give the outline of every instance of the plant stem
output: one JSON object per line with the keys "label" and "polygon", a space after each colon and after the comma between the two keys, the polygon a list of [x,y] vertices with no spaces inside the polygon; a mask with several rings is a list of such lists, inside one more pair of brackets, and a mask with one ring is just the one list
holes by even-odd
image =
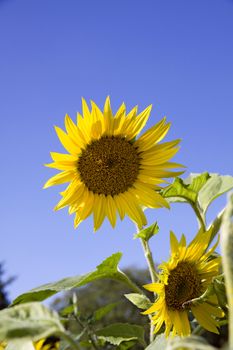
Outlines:
{"label": "plant stem", "polygon": [[206,232],[206,227],[204,215],[203,215],[198,207],[198,206],[191,202],[189,202],[195,213],[197,217],[199,225],[199,228],[202,228],[204,232],[205,230]]}
{"label": "plant stem", "polygon": [[97,344],[96,343],[95,335],[93,334],[91,329],[90,329],[89,325],[85,324],[82,323],[82,322],[77,315],[74,315],[74,316],[76,320],[83,329],[86,329],[87,333],[88,336],[94,348],[94,349],[99,350],[99,348]]}
{"label": "plant stem", "polygon": [[143,290],[140,289],[126,274],[119,269],[120,273],[122,274],[124,278],[123,282],[127,284],[132,290],[133,292],[141,294],[145,295],[144,294]]}
{"label": "plant stem", "polygon": [[65,332],[60,332],[56,333],[56,334],[65,340],[71,345],[72,349],[77,350],[81,350],[81,348],[79,346],[69,334]]}
{"label": "plant stem", "polygon": [[[154,263],[152,255],[148,242],[142,238],[139,240],[141,240],[142,248],[143,246],[144,255],[146,259],[149,270],[150,275],[152,283],[154,283],[157,279]],[[154,339],[154,325],[152,322],[152,318],[149,314],[150,324],[150,343],[152,343]]]}
{"label": "plant stem", "polygon": [[[144,253],[145,258],[147,262],[152,283],[156,282],[157,278],[157,276],[153,259],[151,250],[150,249],[148,241],[147,241],[142,238],[140,238]],[[150,343],[152,343],[154,339],[154,326],[152,322],[152,318],[151,315],[148,315],[150,322]],[[137,232],[139,232],[140,231],[138,227],[137,228]]]}
{"label": "plant stem", "polygon": [[156,282],[157,278],[157,276],[156,272],[152,255],[148,242],[141,238],[142,248],[143,246],[144,254],[146,259],[150,274],[151,280],[153,283]]}
{"label": "plant stem", "polygon": [[223,220],[220,239],[222,256],[222,260],[223,270],[225,277],[225,281],[226,293],[228,301],[229,319],[229,339],[228,341],[229,345],[229,349],[233,349],[233,192],[229,196],[228,204],[226,208]]}

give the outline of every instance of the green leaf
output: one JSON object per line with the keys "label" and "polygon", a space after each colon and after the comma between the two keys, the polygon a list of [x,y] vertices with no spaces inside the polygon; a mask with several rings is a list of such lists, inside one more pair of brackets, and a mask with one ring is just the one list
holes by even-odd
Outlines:
{"label": "green leaf", "polygon": [[223,176],[216,174],[211,174],[211,176],[207,183],[203,186],[199,193],[198,197],[199,203],[204,213],[205,213],[212,201],[221,195],[227,192],[233,188],[233,177],[228,175]]}
{"label": "green leaf", "polygon": [[96,331],[96,335],[101,338],[102,338],[108,342],[112,343],[111,344],[119,346],[122,342],[136,340],[140,342],[144,347],[145,345],[144,335],[144,331],[143,327],[126,323],[116,323]]}
{"label": "green leaf", "polygon": [[[206,339],[203,339],[205,338],[198,336],[193,335],[183,338],[176,337],[172,338],[170,338],[168,342],[169,347],[168,345],[169,350],[218,350],[214,347],[213,347],[207,343]],[[148,350],[157,350],[157,348],[152,348]]]}
{"label": "green leaf", "polygon": [[60,321],[57,313],[48,309],[40,303],[35,302],[33,303],[27,303],[9,308],[0,311],[0,341],[17,338],[29,338],[35,341],[53,334],[59,332],[65,332],[64,328]]}
{"label": "green leaf", "polygon": [[15,339],[17,340],[9,341],[5,349],[6,350],[35,350],[35,348],[32,341],[27,339]]}
{"label": "green leaf", "polygon": [[130,341],[125,341],[120,344],[117,348],[117,350],[127,350],[133,347],[136,343],[136,341],[132,340]]}
{"label": "green leaf", "polygon": [[146,241],[147,241],[153,236],[159,232],[159,227],[156,221],[155,223],[154,223],[148,227],[142,230],[136,234],[135,233],[134,238],[141,238],[145,240]]}
{"label": "green leaf", "polygon": [[230,348],[233,348],[233,192],[229,197],[228,204],[224,214],[220,240],[222,255],[222,260],[223,270],[225,277],[225,284],[227,297],[228,301],[229,319],[229,336]]}
{"label": "green leaf", "polygon": [[198,193],[201,189],[206,183],[210,177],[210,175],[206,172],[202,174],[191,174],[187,179],[183,180],[180,178],[175,178],[174,182],[168,187],[162,191],[163,197],[167,198],[170,202],[187,202],[196,203],[198,195]]}
{"label": "green leaf", "polygon": [[125,294],[125,297],[132,303],[140,309],[142,309],[144,310],[149,308],[152,304],[150,300],[144,295],[136,293],[132,293],[128,294]]}
{"label": "green leaf", "polygon": [[101,320],[104,316],[113,310],[119,303],[111,303],[107,305],[105,305],[105,306],[98,309],[94,312],[93,317],[94,320],[97,321]]}
{"label": "green leaf", "polygon": [[74,288],[80,287],[99,279],[114,279],[126,283],[128,286],[130,281],[128,277],[118,269],[118,264],[123,254],[119,252],[114,254],[106,259],[97,267],[95,271],[86,274],[81,276],[77,276],[63,279],[53,283],[49,283],[38,287],[31,290],[19,296],[13,301],[12,305],[14,305],[31,301],[40,301],[44,300],[53,295],[59,292],[64,291],[70,290]]}
{"label": "green leaf", "polygon": [[217,297],[219,306],[226,312],[227,310],[227,300],[225,284],[224,279],[224,275],[221,275],[213,279],[213,288],[215,293]]}
{"label": "green leaf", "polygon": [[60,311],[59,312],[60,315],[62,316],[66,316],[73,313],[74,311],[74,305],[68,305],[68,306],[64,308]]}
{"label": "green leaf", "polygon": [[166,335],[162,334],[157,336],[156,336],[155,340],[147,347],[146,348],[145,350],[166,350],[168,343],[168,339],[164,336]]}

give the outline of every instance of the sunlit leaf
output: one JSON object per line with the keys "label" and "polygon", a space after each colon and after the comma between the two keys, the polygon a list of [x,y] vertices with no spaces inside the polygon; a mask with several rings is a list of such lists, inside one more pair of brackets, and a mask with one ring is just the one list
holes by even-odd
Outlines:
{"label": "sunlit leaf", "polygon": [[33,340],[37,340],[48,336],[53,334],[57,332],[63,332],[64,328],[59,319],[58,314],[54,311],[50,310],[40,303],[35,302],[33,303],[27,303],[9,308],[0,311],[0,341],[17,338],[23,338],[27,337]]}
{"label": "sunlit leaf", "polygon": [[166,348],[168,343],[168,339],[167,338],[166,339],[164,334],[163,334],[156,336],[155,340],[147,347],[146,348],[145,350],[166,350]]}
{"label": "sunlit leaf", "polygon": [[191,174],[187,179],[183,180],[180,178],[176,178],[173,183],[162,192],[164,197],[168,199],[168,201],[173,202],[190,202],[194,203],[197,201],[198,193],[201,189],[206,183],[210,177],[211,176],[207,173],[202,173],[204,174]]}
{"label": "sunlit leaf", "polygon": [[141,238],[146,241],[147,241],[153,236],[159,232],[159,227],[156,221],[155,223],[154,223],[148,227],[144,229],[141,230],[141,231],[134,235],[134,238]]}
{"label": "sunlit leaf", "polygon": [[214,199],[227,192],[233,188],[233,177],[227,175],[223,176],[216,174],[211,174],[210,178],[200,191],[198,197],[199,203],[204,213],[206,211],[208,207]]}
{"label": "sunlit leaf", "polygon": [[25,339],[18,339],[11,341],[9,341],[5,349],[6,350],[35,350],[35,348],[32,341],[24,338]]}

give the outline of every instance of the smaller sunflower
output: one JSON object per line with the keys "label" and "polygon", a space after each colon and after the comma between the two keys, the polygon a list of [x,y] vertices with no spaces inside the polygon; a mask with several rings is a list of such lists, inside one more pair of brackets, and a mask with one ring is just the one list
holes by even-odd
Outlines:
{"label": "smaller sunflower", "polygon": [[158,269],[162,270],[158,276],[158,282],[145,285],[144,288],[157,294],[157,298],[151,307],[142,314],[153,314],[152,319],[155,326],[155,334],[159,331],[163,324],[165,324],[165,335],[168,336],[172,331],[172,336],[188,336],[191,332],[189,317],[190,310],[198,322],[201,326],[211,332],[218,333],[218,322],[215,318],[223,317],[223,312],[218,306],[217,297],[211,296],[208,301],[201,303],[189,303],[191,300],[199,297],[204,293],[211,282],[213,277],[219,275],[220,261],[221,257],[210,258],[218,243],[218,242],[207,252],[211,231],[203,232],[200,231],[191,243],[187,247],[185,237],[183,234],[179,243],[177,239],[172,231],[170,235],[171,255],[169,260],[161,264]]}

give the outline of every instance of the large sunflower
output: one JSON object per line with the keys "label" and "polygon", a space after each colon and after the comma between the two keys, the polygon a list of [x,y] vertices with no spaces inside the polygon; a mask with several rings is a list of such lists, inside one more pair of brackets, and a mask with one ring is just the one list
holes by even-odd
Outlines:
{"label": "large sunflower", "polygon": [[158,208],[163,207],[169,207],[167,203],[158,192],[159,185],[166,181],[162,178],[175,177],[183,172],[171,172],[172,168],[181,167],[181,165],[169,162],[170,158],[174,156],[178,150],[179,140],[158,144],[168,132],[170,125],[164,118],[158,123],[145,132],[140,138],[135,139],[147,122],[152,106],[147,107],[144,111],[137,115],[137,107],[134,107],[127,115],[125,106],[123,103],[114,116],[111,109],[109,97],[107,98],[102,112],[95,103],[91,102],[92,109],[90,111],[85,100],[82,100],[83,116],[77,114],[77,124],[72,121],[70,117],[66,114],[65,121],[66,132],[57,127],[55,127],[58,136],[62,144],[69,154],[63,154],[51,152],[51,156],[54,162],[46,165],[62,172],[54,176],[47,181],[44,188],[54,185],[70,182],[65,191],[61,193],[62,198],[55,209],[60,209],[69,205],[69,213],[75,213],[75,228],[92,213],[94,217],[94,230],[99,229],[106,215],[114,228],[118,212],[121,219],[127,214],[140,228],[146,225],[146,219],[142,207]]}
{"label": "large sunflower", "polygon": [[171,331],[173,336],[177,335],[182,336],[188,336],[191,332],[189,318],[190,310],[200,325],[211,332],[219,333],[217,328],[218,324],[216,318],[223,316],[223,313],[219,307],[216,296],[211,296],[206,302],[192,302],[191,300],[199,297],[204,293],[211,282],[213,277],[219,274],[220,257],[210,258],[218,243],[218,242],[208,251],[206,251],[210,239],[211,231],[206,232],[199,232],[193,241],[187,247],[184,234],[179,242],[174,234],[171,232],[170,240],[171,248],[171,256],[168,262],[161,264],[159,268],[161,271],[158,277],[158,282],[143,286],[148,290],[157,294],[157,298],[154,303],[144,314],[153,314],[152,319],[155,325],[155,334],[159,331],[163,324],[165,324],[165,333],[167,337]]}

